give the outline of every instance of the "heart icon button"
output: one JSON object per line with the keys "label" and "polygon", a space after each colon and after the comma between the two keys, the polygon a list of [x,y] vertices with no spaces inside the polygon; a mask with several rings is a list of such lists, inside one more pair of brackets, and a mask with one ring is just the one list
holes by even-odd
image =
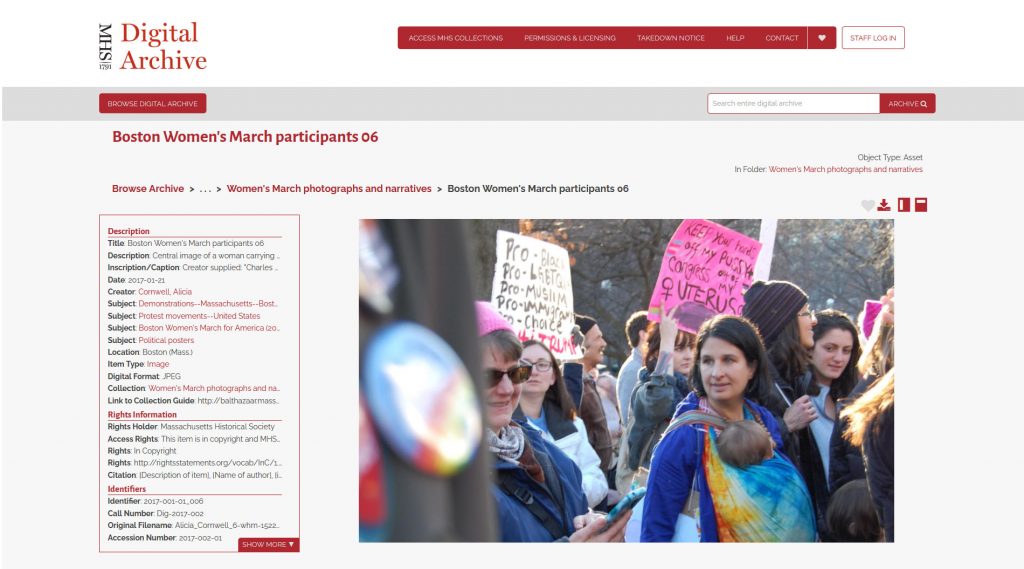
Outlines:
{"label": "heart icon button", "polygon": [[862,200],[861,205],[865,210],[869,212],[873,210],[876,202],[873,200]]}
{"label": "heart icon button", "polygon": [[819,41],[825,42],[824,41],[826,40],[827,36],[826,34],[819,34],[818,37]]}

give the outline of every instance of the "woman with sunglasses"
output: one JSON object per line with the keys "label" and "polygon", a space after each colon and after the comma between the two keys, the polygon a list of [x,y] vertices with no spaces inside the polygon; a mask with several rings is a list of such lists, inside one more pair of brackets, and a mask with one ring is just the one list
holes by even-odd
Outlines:
{"label": "woman with sunglasses", "polygon": [[521,395],[522,385],[531,377],[532,367],[522,360],[523,347],[510,325],[489,303],[477,302],[476,308],[486,389],[484,395],[487,443],[494,459],[495,477],[492,491],[497,504],[501,540],[507,542],[547,542],[551,541],[596,542],[622,541],[628,513],[607,527],[604,515],[589,512],[583,491],[581,471],[555,444],[546,441],[538,429],[527,426],[513,419]]}
{"label": "woman with sunglasses", "polygon": [[521,361],[532,366],[532,375],[522,386],[522,392],[519,404],[520,415],[532,425],[540,429],[544,438],[555,445],[573,460],[582,473],[582,485],[590,508],[599,505],[608,493],[608,482],[601,468],[600,458],[589,442],[585,425],[577,413],[567,389],[557,361],[547,346],[536,340],[529,340],[523,343],[524,349]]}

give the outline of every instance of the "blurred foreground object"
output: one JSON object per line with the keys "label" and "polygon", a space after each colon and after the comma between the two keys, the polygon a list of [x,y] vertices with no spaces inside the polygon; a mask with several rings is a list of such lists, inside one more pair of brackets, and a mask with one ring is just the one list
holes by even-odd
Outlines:
{"label": "blurred foreground object", "polygon": [[[360,392],[370,411],[373,438],[380,456],[384,493],[364,492],[363,484],[374,482],[361,476],[360,501],[360,540],[418,542],[451,541],[492,541],[497,539],[496,515],[490,488],[490,458],[483,441],[479,374],[466,371],[481,369],[464,228],[461,221],[411,220],[361,220],[360,225],[360,297],[359,312]],[[361,470],[364,455],[373,457],[373,447],[360,443]],[[372,473],[373,461],[368,461],[365,470]]]}

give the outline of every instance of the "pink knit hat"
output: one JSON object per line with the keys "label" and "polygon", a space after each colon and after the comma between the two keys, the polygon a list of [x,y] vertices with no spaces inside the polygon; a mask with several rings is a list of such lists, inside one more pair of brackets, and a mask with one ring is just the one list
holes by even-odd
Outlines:
{"label": "pink knit hat", "polygon": [[499,330],[505,330],[514,331],[512,327],[506,319],[499,313],[494,308],[489,302],[477,301],[475,303],[479,336],[482,337],[492,332]]}

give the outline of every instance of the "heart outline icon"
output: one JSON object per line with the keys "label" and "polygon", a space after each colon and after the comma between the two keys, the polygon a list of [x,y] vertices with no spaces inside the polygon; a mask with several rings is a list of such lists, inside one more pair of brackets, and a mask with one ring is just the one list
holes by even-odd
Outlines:
{"label": "heart outline icon", "polygon": [[874,209],[876,202],[873,200],[861,200],[861,205],[868,213]]}

